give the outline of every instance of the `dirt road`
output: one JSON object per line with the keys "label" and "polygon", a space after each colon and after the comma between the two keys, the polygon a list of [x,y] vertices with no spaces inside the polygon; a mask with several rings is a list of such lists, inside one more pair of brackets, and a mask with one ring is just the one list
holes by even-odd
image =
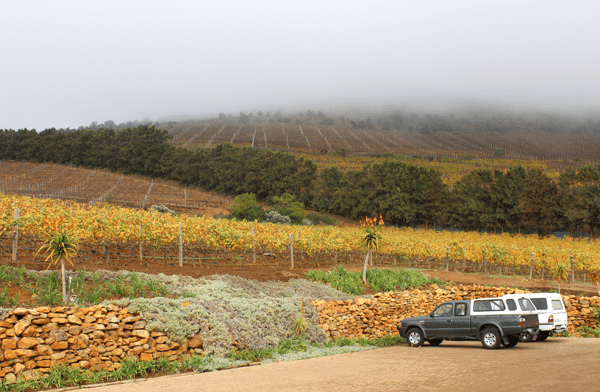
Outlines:
{"label": "dirt road", "polygon": [[545,391],[564,389],[583,391],[600,391],[598,372],[600,368],[600,339],[552,338],[543,343],[521,343],[512,349],[484,350],[479,342],[444,342],[439,348],[426,345],[420,348],[411,348],[406,345],[363,352],[226,370],[217,372],[164,377],[94,388],[93,392],[242,391],[246,392],[271,391],[385,391]]}

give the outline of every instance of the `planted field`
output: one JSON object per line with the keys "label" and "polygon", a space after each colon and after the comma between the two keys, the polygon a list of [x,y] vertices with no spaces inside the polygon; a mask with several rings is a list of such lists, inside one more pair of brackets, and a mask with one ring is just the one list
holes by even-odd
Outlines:
{"label": "planted field", "polygon": [[[362,265],[365,250],[361,242],[365,231],[360,227],[287,226],[268,223],[243,222],[184,215],[174,216],[101,204],[91,207],[87,204],[2,195],[0,199],[0,231],[5,233],[2,238],[4,261],[11,258],[13,232],[16,224],[13,211],[18,208],[19,234],[24,237],[18,248],[22,258],[32,260],[42,232],[62,222],[82,240],[80,257],[111,265],[155,263],[166,267],[182,265],[234,268],[250,264],[278,266],[292,265],[292,256],[296,267],[309,268],[334,264]],[[548,277],[551,270],[559,263],[566,265],[572,277],[584,279],[587,271],[600,269],[600,242],[593,240],[560,239],[553,237],[541,238],[537,236],[484,234],[476,232],[456,232],[379,227],[382,238],[376,257],[378,265],[403,265],[441,268],[465,271],[493,272]],[[289,238],[293,241],[293,256]]]}
{"label": "planted field", "polygon": [[489,158],[498,150],[502,150],[506,158],[561,161],[564,166],[576,165],[573,161],[596,162],[600,145],[600,136],[593,134],[583,134],[548,132],[538,130],[497,132],[468,130],[454,131],[441,131],[426,133],[404,130],[382,130],[378,128],[354,128],[350,124],[342,122],[330,125],[307,122],[299,124],[263,122],[243,125],[234,121],[221,123],[217,122],[178,123],[169,132],[173,137],[172,144],[193,146],[209,143],[227,142],[244,145],[250,144],[256,127],[257,132],[263,129],[271,149],[283,150],[297,149],[312,153],[316,153],[343,150],[350,154],[361,155],[376,153],[390,153],[408,156],[419,155],[423,157],[457,157]]}
{"label": "planted field", "polygon": [[231,198],[193,188],[182,187],[175,182],[148,178],[132,175],[124,175],[106,170],[92,170],[62,165],[50,164],[39,164],[23,162],[0,161],[0,192],[7,194],[25,195],[36,198],[53,198],[84,203],[109,202],[114,204],[136,208],[148,208],[153,205],[164,205],[170,208],[212,216],[225,211],[225,206],[230,203]]}

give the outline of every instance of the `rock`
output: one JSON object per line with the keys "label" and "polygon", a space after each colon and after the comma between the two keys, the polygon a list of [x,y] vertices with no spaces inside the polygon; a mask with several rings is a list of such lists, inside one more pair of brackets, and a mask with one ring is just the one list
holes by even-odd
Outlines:
{"label": "rock", "polygon": [[38,345],[38,343],[37,339],[30,337],[22,337],[17,344],[17,348],[28,349],[34,347]]}
{"label": "rock", "polygon": [[14,330],[17,336],[20,336],[23,331],[30,325],[31,325],[31,320],[27,319],[21,319],[23,320],[19,320],[14,326]]}
{"label": "rock", "polygon": [[144,330],[134,330],[131,332],[131,336],[136,337],[143,339],[147,339],[150,337],[150,333],[148,331]]}
{"label": "rock", "polygon": [[149,361],[153,360],[153,355],[148,353],[143,353],[141,354],[140,355],[140,361]]}
{"label": "rock", "polygon": [[23,371],[26,369],[25,365],[24,365],[20,363],[17,363],[13,366],[15,374],[18,375]]}
{"label": "rock", "polygon": [[16,383],[16,375],[13,373],[7,373],[4,377],[4,382],[7,384],[12,384]]}
{"label": "rock", "polygon": [[6,350],[10,349],[11,350],[16,348],[18,340],[14,338],[8,338],[2,340],[2,347],[1,345],[2,350]]}
{"label": "rock", "polygon": [[200,334],[196,334],[195,336],[189,339],[188,340],[188,347],[194,349],[198,348],[202,348],[203,346],[202,338],[201,338]]}

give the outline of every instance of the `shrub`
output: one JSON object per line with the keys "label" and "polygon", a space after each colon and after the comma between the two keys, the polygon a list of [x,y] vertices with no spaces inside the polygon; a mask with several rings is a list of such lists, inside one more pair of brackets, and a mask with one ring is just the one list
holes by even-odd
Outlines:
{"label": "shrub", "polygon": [[288,193],[284,193],[281,197],[275,196],[272,199],[272,201],[275,206],[275,210],[281,214],[289,217],[293,223],[299,224],[305,216],[304,209],[304,204],[295,200],[294,196]]}
{"label": "shrub", "polygon": [[258,203],[255,194],[244,193],[244,194],[237,196],[234,200],[229,210],[230,216],[236,219],[241,220],[245,220],[252,221],[256,220],[261,221],[265,218],[265,212],[263,208]]}
{"label": "shrub", "polygon": [[265,217],[265,221],[268,222],[287,225],[291,225],[292,223],[290,217],[283,215],[282,215],[278,212],[274,210],[272,210],[267,213]]}

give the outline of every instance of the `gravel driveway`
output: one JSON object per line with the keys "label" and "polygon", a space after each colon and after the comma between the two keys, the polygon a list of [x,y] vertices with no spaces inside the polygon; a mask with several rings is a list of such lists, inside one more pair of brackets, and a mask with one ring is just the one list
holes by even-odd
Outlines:
{"label": "gravel driveway", "polygon": [[258,366],[240,368],[208,373],[171,376],[97,387],[92,390],[99,392],[234,391],[255,392],[262,391],[444,391],[540,391],[563,390],[600,391],[600,382],[598,376],[600,368],[600,339],[552,338],[542,343],[521,343],[512,349],[484,350],[479,342],[444,342],[439,348],[425,345],[420,348],[411,348],[406,345],[368,351]]}

